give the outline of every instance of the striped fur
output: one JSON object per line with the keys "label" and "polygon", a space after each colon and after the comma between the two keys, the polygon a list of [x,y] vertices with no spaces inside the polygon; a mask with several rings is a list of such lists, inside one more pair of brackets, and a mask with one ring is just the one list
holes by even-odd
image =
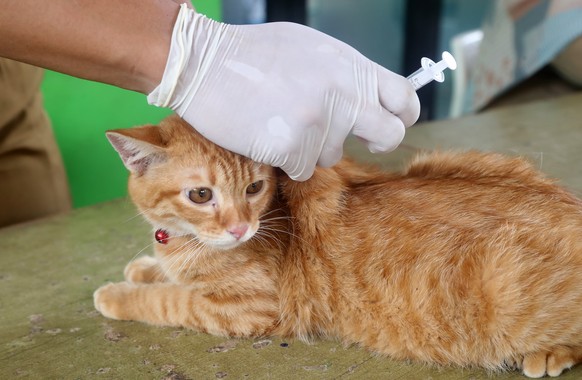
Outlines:
{"label": "striped fur", "polygon": [[[95,294],[95,307],[106,317],[162,325],[183,326],[212,334],[239,337],[275,335],[309,340],[319,337],[336,337],[391,357],[444,365],[479,366],[494,370],[518,367],[528,376],[558,375],[582,359],[582,202],[537,171],[523,159],[478,152],[444,152],[418,156],[403,173],[387,173],[345,159],[333,168],[318,168],[310,181],[294,183],[281,173],[213,145],[178,118],[170,117],[159,125],[111,132],[107,135],[131,172],[129,187],[130,196],[154,229],[163,228],[171,234],[168,244],[155,243],[155,257],[141,257],[129,263],[125,271],[126,282],[102,286]],[[209,187],[217,197],[203,206],[189,202],[187,189]],[[228,231],[239,225],[248,226],[249,234],[234,242]],[[257,194],[246,194],[246,187],[260,180],[265,184]]]}

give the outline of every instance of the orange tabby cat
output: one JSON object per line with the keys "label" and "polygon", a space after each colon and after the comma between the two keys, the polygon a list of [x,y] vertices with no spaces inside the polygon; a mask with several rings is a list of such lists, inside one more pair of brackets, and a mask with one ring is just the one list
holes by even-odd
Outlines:
{"label": "orange tabby cat", "polygon": [[156,230],[155,257],[143,257],[129,263],[125,270],[125,282],[106,285],[94,292],[95,307],[107,318],[136,320],[158,325],[183,326],[216,335],[247,337],[274,335],[307,339],[314,337],[337,337],[391,357],[433,363],[501,369],[517,366],[528,376],[558,375],[582,359],[582,202],[544,177],[522,159],[475,152],[431,154],[417,158],[403,173],[392,174],[344,160],[333,168],[318,168],[309,182],[295,182],[271,168],[216,147],[175,116],[158,125],[108,132],[107,136],[131,172],[129,189],[132,199]]}

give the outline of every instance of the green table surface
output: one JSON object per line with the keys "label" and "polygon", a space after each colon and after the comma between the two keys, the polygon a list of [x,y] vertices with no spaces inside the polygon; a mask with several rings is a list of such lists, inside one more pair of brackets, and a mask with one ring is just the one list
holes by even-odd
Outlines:
{"label": "green table surface", "polygon": [[[151,327],[140,323],[106,320],[93,309],[92,294],[94,290],[108,281],[121,281],[124,265],[137,254],[150,252],[151,228],[141,219],[129,201],[124,199],[75,210],[71,213],[0,229],[0,379],[26,378],[45,379],[334,379],[344,378],[365,379],[521,379],[518,373],[491,374],[485,371],[454,368],[437,368],[378,357],[358,347],[345,347],[334,341],[316,341],[311,344],[281,339],[253,340],[232,340],[210,336],[183,329]],[[466,118],[422,124],[410,129],[402,146],[389,155],[371,155],[355,140],[348,141],[346,151],[359,159],[378,163],[389,169],[397,169],[418,150],[461,148],[475,148],[528,156],[547,173],[558,178],[578,195],[582,194],[582,93],[541,102],[499,109]],[[582,379],[582,365],[562,375],[564,379]]]}

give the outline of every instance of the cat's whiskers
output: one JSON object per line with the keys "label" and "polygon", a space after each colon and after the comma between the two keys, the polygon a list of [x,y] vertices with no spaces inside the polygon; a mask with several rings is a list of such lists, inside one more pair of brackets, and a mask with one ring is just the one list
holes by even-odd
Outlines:
{"label": "cat's whiskers", "polygon": [[[268,249],[267,241],[266,237],[261,234],[258,230],[253,237],[253,238],[256,242],[260,244],[263,249]],[[272,238],[273,239],[275,238],[269,234],[267,236]]]}
{"label": "cat's whiskers", "polygon": [[294,219],[294,217],[289,215],[275,216],[267,218],[267,216],[275,212],[284,210],[281,208],[277,208],[279,209],[274,209],[267,212],[263,214],[258,218],[261,223],[267,223],[278,220],[287,220]]}
{"label": "cat's whiskers", "polygon": [[267,239],[270,238],[277,246],[277,250],[282,251],[285,247],[285,246],[284,242],[273,233],[263,230],[260,236],[260,239],[264,240],[264,244],[268,244],[268,243]]}
{"label": "cat's whiskers", "polygon": [[266,228],[262,229],[261,234],[264,238],[270,237],[277,245],[280,250],[284,249],[285,248],[285,244],[283,240],[279,237],[276,235],[279,233],[284,233],[289,234],[288,231],[271,228]]}
{"label": "cat's whiskers", "polygon": [[[171,277],[169,274],[173,273],[172,268],[175,264],[175,262],[181,258],[182,254],[177,252],[188,245],[191,240],[184,243],[177,247],[171,250],[167,256],[166,263],[170,265],[160,265],[156,268],[155,275],[159,275],[166,278]],[[131,261],[134,261],[140,253],[144,251],[146,248],[150,247],[156,243],[152,243],[147,246],[138,252]],[[180,237],[178,236],[174,237],[169,237],[167,241]]]}
{"label": "cat's whiskers", "polygon": [[184,250],[181,255],[182,262],[178,268],[176,273],[186,273],[188,276],[192,267],[193,263],[197,261],[201,254],[201,250],[198,248],[205,247],[204,243],[201,242],[195,237],[189,241],[187,246],[184,247]]}
{"label": "cat's whiskers", "polygon": [[[279,221],[287,221],[289,226],[290,225],[292,229],[294,224],[290,222],[295,219],[293,216],[285,215],[283,216],[277,216],[265,219],[261,219],[261,224],[258,230],[256,235],[262,236],[265,240],[266,236],[272,238],[276,242],[280,249],[285,247],[285,245],[281,239],[277,237],[277,233],[283,233],[293,238],[295,238],[307,244],[307,241],[293,232],[288,230],[281,226],[281,228],[275,228],[280,225]],[[278,211],[282,209],[275,209],[268,212],[263,215],[262,218],[267,215],[274,211]]]}
{"label": "cat's whiskers", "polygon": [[167,273],[178,273],[177,268],[179,268],[187,258],[187,254],[183,251],[187,251],[186,245],[182,245],[182,249],[178,252],[174,251],[174,254],[170,255],[166,257],[164,266]]}
{"label": "cat's whiskers", "polygon": [[203,250],[199,249],[207,246],[195,236],[193,237],[178,247],[172,250],[167,261],[167,267],[166,272],[171,273],[181,273],[187,264],[189,264],[189,268],[191,268],[192,263],[195,262]]}
{"label": "cat's whiskers", "polygon": [[[294,229],[295,227],[293,222],[292,224],[292,220],[297,219],[293,216],[289,215],[285,215],[283,216],[275,217],[262,220],[261,221],[261,222],[266,224],[267,223],[280,220],[285,220],[289,221],[289,225],[292,230],[292,231],[276,229],[275,231],[285,233],[292,237],[299,239],[304,242],[307,243],[304,239],[295,234]],[[283,209],[279,208],[272,211],[278,211]],[[268,215],[270,212],[263,215]]]}
{"label": "cat's whiskers", "polygon": [[202,255],[202,251],[199,249],[201,245],[205,247],[204,243],[198,241],[193,243],[197,243],[191,248],[192,252],[188,252],[188,266],[185,271],[186,276],[189,277],[192,269],[192,267],[198,260]]}
{"label": "cat's whiskers", "polygon": [[266,217],[266,216],[278,211],[282,211],[284,209],[280,208],[276,208],[278,209],[273,209],[263,214],[258,218],[261,219]]}
{"label": "cat's whiskers", "polygon": [[[151,242],[151,243],[147,245],[137,252],[129,261],[129,263],[131,263],[137,259],[139,255],[140,255],[147,249],[153,246],[155,242]],[[148,209],[137,213],[137,214],[123,221],[123,223],[127,223],[141,216],[145,213],[151,210],[152,209]]]}
{"label": "cat's whiskers", "polygon": [[154,242],[152,242],[140,250],[130,259],[128,264],[133,262],[134,261],[147,249],[153,246],[154,244]]}
{"label": "cat's whiskers", "polygon": [[281,216],[279,217],[274,217],[266,219],[262,219],[261,222],[266,222],[264,223],[272,222],[280,220],[286,220],[290,221],[290,220],[295,218],[291,216]]}
{"label": "cat's whiskers", "polygon": [[[261,228],[260,226],[259,231],[262,229],[266,231],[271,231],[269,232],[277,233],[277,232],[286,234],[293,238],[294,238],[298,239],[304,243],[308,244],[308,242],[303,238],[297,235],[295,232],[284,229],[276,228],[272,226],[266,225],[261,224]],[[294,217],[281,217],[283,220],[283,218],[287,218],[291,219]],[[291,227],[292,226],[294,224],[290,223]]]}
{"label": "cat's whiskers", "polygon": [[127,223],[143,215],[153,209],[151,208],[147,209],[146,209],[139,212],[135,215],[125,220],[124,223]]}

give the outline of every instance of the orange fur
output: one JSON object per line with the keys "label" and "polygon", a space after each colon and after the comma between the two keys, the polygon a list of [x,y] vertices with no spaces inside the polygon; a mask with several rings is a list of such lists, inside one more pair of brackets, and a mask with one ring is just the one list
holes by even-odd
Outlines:
{"label": "orange fur", "polygon": [[[345,159],[333,168],[318,168],[311,180],[296,183],[277,171],[226,151],[209,142],[175,116],[162,121],[161,125],[111,132],[107,135],[131,172],[129,190],[135,204],[156,229],[161,227],[171,233],[167,244],[155,244],[155,258],[144,257],[127,264],[125,282],[107,285],[95,291],[95,307],[106,317],[164,325],[183,326],[213,334],[242,337],[274,335],[302,338],[335,337],[395,358],[441,364],[501,369],[516,365],[528,376],[557,375],[582,359],[582,203],[521,159],[490,153],[468,152],[442,152],[418,156],[403,173],[387,173]],[[186,194],[202,187],[212,190],[214,199],[202,205],[191,202]],[[246,194],[249,184],[263,181],[263,188],[256,194]],[[239,240],[232,237],[234,229],[245,227],[251,232]]]}

